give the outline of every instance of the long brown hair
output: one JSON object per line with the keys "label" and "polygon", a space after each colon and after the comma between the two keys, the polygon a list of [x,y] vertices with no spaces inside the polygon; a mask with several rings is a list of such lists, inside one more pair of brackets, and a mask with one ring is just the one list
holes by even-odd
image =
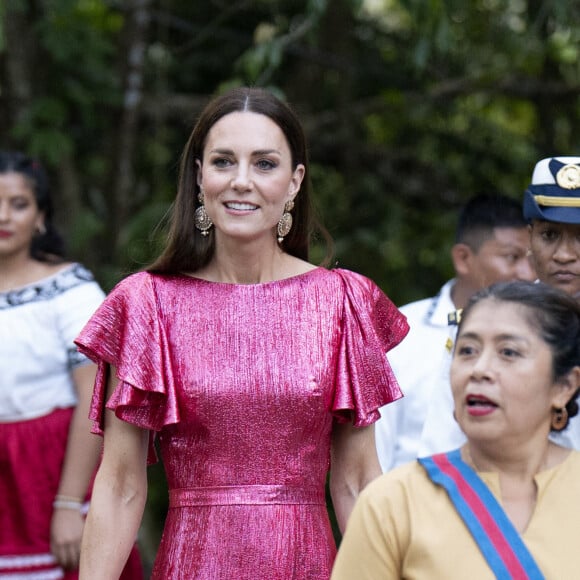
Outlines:
{"label": "long brown hair", "polygon": [[209,132],[215,123],[228,114],[235,112],[252,112],[267,116],[279,126],[286,138],[291,152],[293,170],[301,163],[306,171],[292,212],[294,225],[281,244],[285,252],[308,261],[310,239],[314,231],[320,232],[328,248],[330,236],[313,215],[309,166],[306,139],[302,126],[293,110],[269,91],[258,88],[241,87],[233,89],[209,102],[202,112],[189,138],[182,154],[177,195],[170,212],[167,244],[162,253],[147,269],[151,272],[176,274],[195,271],[206,265],[213,256],[215,245],[213,228],[205,238],[193,225],[194,212],[199,205],[197,198],[199,190],[197,183],[198,166],[195,160],[202,160],[204,146]]}

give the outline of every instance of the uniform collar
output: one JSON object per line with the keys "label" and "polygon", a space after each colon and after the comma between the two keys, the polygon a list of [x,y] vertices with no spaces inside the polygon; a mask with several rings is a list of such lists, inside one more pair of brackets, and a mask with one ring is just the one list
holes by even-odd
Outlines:
{"label": "uniform collar", "polygon": [[451,279],[442,287],[437,295],[433,297],[429,310],[426,316],[428,323],[435,326],[448,326],[448,314],[456,309],[451,297],[451,291],[455,283],[456,279]]}

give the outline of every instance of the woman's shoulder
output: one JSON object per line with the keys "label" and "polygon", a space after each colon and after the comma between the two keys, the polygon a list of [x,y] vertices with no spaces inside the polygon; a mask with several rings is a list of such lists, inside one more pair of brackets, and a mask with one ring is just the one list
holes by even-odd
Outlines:
{"label": "woman's shoulder", "polygon": [[80,282],[84,282],[97,283],[93,272],[80,262],[68,262],[61,265],[55,269],[54,274],[55,277],[65,280],[76,280]]}
{"label": "woman's shoulder", "polygon": [[367,295],[374,290],[379,288],[372,281],[364,276],[349,270],[334,268],[329,268],[325,266],[318,266],[305,262],[300,261],[301,263],[291,270],[287,270],[285,275],[272,282],[277,283],[297,282],[301,285],[307,285],[320,286],[330,293],[340,293],[341,291],[348,295],[362,293]]}
{"label": "woman's shoulder", "polygon": [[580,471],[580,451],[577,450],[576,442],[573,442],[573,444],[563,445],[559,442],[549,441],[549,444],[546,463],[542,470],[537,473],[546,473],[563,468],[576,470]]}
{"label": "woman's shoulder", "polygon": [[334,268],[328,271],[329,273],[334,276],[342,282],[347,290],[351,292],[376,293],[383,293],[378,286],[373,280],[366,276],[357,272],[351,270],[340,268]]}
{"label": "woman's shoulder", "polygon": [[549,486],[556,486],[556,489],[568,490],[571,482],[576,482],[580,480],[580,451],[561,448],[561,454],[562,458],[556,461],[549,467],[537,473],[534,478],[536,483],[540,490],[543,490]]}
{"label": "woman's shoulder", "polygon": [[572,449],[569,454],[567,458],[562,462],[570,465],[571,469],[576,470],[574,471],[580,472],[580,451]]}
{"label": "woman's shoulder", "polygon": [[143,270],[129,274],[119,281],[108,294],[106,302],[110,305],[119,305],[124,304],[127,308],[131,305],[138,310],[145,310],[153,308],[161,301],[178,299],[181,294],[190,292],[192,285],[196,283],[195,279],[185,275],[156,273]]}
{"label": "woman's shoulder", "polygon": [[340,278],[344,288],[345,294],[349,301],[356,305],[368,304],[377,317],[383,319],[383,322],[391,324],[395,323],[396,319],[400,321],[401,327],[404,331],[403,337],[408,331],[408,325],[405,318],[384,291],[371,279],[359,273],[344,269],[336,268],[330,271],[337,277]]}
{"label": "woman's shoulder", "polygon": [[139,291],[153,291],[156,287],[163,286],[172,286],[177,284],[181,281],[189,281],[193,279],[192,277],[184,274],[176,274],[152,272],[145,270],[130,273],[121,278],[114,286],[113,292],[120,290],[124,292]]}
{"label": "woman's shoulder", "polygon": [[85,283],[97,283],[93,274],[86,266],[78,262],[61,262],[57,263],[43,263],[37,271],[37,276],[35,280],[28,285],[47,286],[65,288],[73,287]]}
{"label": "woman's shoulder", "polygon": [[64,263],[43,265],[34,271],[34,275],[22,285],[4,292],[0,292],[0,302],[8,306],[21,306],[40,302],[45,303],[49,301],[66,305],[73,296],[81,296],[101,300],[104,294],[91,272],[79,262]]}
{"label": "woman's shoulder", "polygon": [[363,492],[371,496],[382,497],[390,497],[397,489],[402,492],[407,492],[419,486],[420,487],[429,481],[427,477],[424,469],[416,459],[407,463],[402,464],[380,475],[366,486]]}
{"label": "woman's shoulder", "polygon": [[432,485],[418,461],[411,461],[382,474],[368,484],[362,491],[359,497],[360,502],[367,505],[371,509],[378,512],[403,509],[414,502],[417,497],[426,498],[431,496]]}
{"label": "woman's shoulder", "polygon": [[109,293],[107,299],[109,301],[118,301],[131,300],[138,297],[145,298],[149,295],[153,295],[155,291],[155,284],[167,276],[151,273],[147,271],[139,271],[128,274],[119,280],[113,287]]}
{"label": "woman's shoulder", "polygon": [[285,278],[298,276],[309,273],[314,270],[323,269],[318,266],[300,258],[293,256],[287,256],[287,262],[284,266],[285,274],[281,277]]}
{"label": "woman's shoulder", "polygon": [[74,262],[66,265],[55,273],[54,276],[47,278],[44,285],[47,292],[53,292],[58,295],[61,295],[65,306],[69,299],[73,300],[75,304],[84,301],[93,305],[99,303],[103,299],[105,295],[100,285],[91,271],[81,263]]}
{"label": "woman's shoulder", "polygon": [[33,287],[39,287],[56,282],[58,283],[62,279],[74,277],[76,268],[81,265],[70,262],[45,262],[34,259],[30,259],[28,262],[24,263],[20,269],[20,273],[17,277],[15,282],[3,292],[19,291]]}
{"label": "woman's shoulder", "polygon": [[115,288],[120,287],[136,287],[150,284],[154,278],[159,278],[163,275],[153,273],[146,271],[139,271],[124,275],[120,280],[116,283]]}

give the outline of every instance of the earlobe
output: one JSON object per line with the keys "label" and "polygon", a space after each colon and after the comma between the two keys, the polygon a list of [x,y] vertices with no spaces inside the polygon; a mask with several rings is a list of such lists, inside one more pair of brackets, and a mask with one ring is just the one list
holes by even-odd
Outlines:
{"label": "earlobe", "polygon": [[303,164],[298,164],[294,170],[292,178],[292,182],[294,187],[291,194],[293,197],[298,194],[305,174],[305,168]]}
{"label": "earlobe", "polygon": [[580,388],[580,366],[576,366],[558,383],[560,388],[555,396],[553,401],[554,407],[565,407],[575,395]]}
{"label": "earlobe", "polygon": [[41,214],[38,219],[36,225],[35,230],[38,234],[43,235],[46,233],[45,217],[44,214]]}

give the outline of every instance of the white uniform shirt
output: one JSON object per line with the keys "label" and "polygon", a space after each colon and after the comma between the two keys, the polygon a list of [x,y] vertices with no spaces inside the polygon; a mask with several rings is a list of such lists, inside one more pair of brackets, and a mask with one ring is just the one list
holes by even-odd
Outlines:
{"label": "white uniform shirt", "polygon": [[377,451],[383,472],[415,459],[418,455],[424,424],[433,399],[440,392],[449,390],[449,366],[451,357],[448,341],[455,335],[456,327],[448,325],[448,314],[455,310],[450,294],[455,280],[450,280],[441,289],[437,296],[410,303],[400,308],[409,321],[410,331],[406,338],[387,355],[405,397],[381,408],[381,418],[375,425],[375,432]]}
{"label": "white uniform shirt", "polygon": [[77,399],[71,374],[71,370],[82,364],[86,364],[89,360],[78,352],[73,342],[77,335],[104,298],[104,294],[90,272],[79,264],[72,264],[53,275],[26,286],[6,292],[0,292],[0,421],[9,422],[27,419],[44,415],[57,408],[66,408],[76,405]]}

